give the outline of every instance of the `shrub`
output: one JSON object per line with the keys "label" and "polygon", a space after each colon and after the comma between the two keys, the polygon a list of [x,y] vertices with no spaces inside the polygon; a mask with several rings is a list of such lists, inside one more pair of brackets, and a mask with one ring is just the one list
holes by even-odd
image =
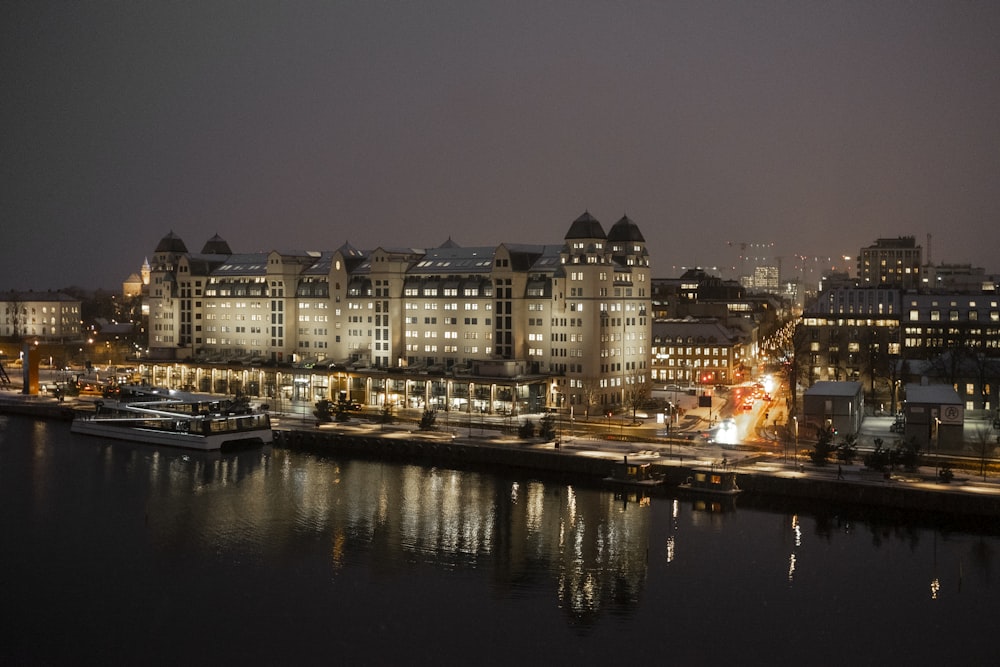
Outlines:
{"label": "shrub", "polygon": [[897,445],[893,453],[893,464],[903,466],[906,470],[911,472],[916,470],[920,466],[921,460],[921,454],[920,447],[915,438],[911,439]]}
{"label": "shrub", "polygon": [[851,434],[844,437],[843,442],[838,445],[836,455],[838,460],[848,465],[852,463],[858,454],[857,439],[856,435]]}
{"label": "shrub", "polygon": [[334,407],[330,400],[323,399],[315,403],[313,413],[318,422],[331,422]]}
{"label": "shrub", "polygon": [[553,440],[556,434],[555,429],[555,417],[551,414],[546,414],[541,418],[539,426],[539,436],[546,441]]}
{"label": "shrub", "polygon": [[875,448],[871,453],[864,455],[862,460],[866,468],[880,472],[887,471],[891,463],[891,452],[887,449],[883,447],[883,442],[881,438],[874,439]]}
{"label": "shrub", "polygon": [[391,423],[393,418],[392,406],[388,403],[383,406],[380,415],[380,419],[382,423]]}
{"label": "shrub", "polygon": [[817,429],[817,441],[812,452],[809,453],[810,458],[815,465],[822,466],[826,464],[828,457],[838,448],[833,444],[834,430],[830,425]]}
{"label": "shrub", "polygon": [[423,411],[419,424],[419,430],[432,430],[435,428],[436,418],[436,411],[428,409]]}

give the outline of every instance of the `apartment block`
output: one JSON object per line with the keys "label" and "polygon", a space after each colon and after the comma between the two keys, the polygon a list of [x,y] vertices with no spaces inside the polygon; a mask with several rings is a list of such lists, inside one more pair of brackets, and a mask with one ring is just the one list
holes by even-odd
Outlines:
{"label": "apartment block", "polygon": [[427,375],[473,376],[484,373],[529,375],[545,385],[549,406],[612,405],[623,403],[627,386],[648,382],[651,335],[650,268],[645,241],[636,223],[624,216],[608,229],[586,212],[571,223],[561,243],[541,245],[503,243],[497,246],[463,247],[451,241],[426,249],[381,246],[364,252],[346,244],[333,251],[233,253],[227,242],[215,235],[195,254],[172,231],[159,242],[149,262],[148,310],[150,356],[153,360],[340,367],[358,374],[388,372],[400,377]]}

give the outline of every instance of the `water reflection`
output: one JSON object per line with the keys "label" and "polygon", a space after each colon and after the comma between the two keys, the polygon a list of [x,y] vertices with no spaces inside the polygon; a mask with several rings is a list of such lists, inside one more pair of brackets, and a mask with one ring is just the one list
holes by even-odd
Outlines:
{"label": "water reflection", "polygon": [[[329,566],[334,573],[373,554],[379,569],[387,572],[425,564],[447,571],[486,568],[502,592],[535,591],[551,579],[556,603],[574,625],[587,626],[603,613],[625,614],[642,599],[648,576],[650,549],[654,534],[662,533],[663,562],[670,566],[706,556],[707,535],[724,534],[741,519],[736,504],[727,498],[652,499],[640,493],[621,493],[439,468],[306,457],[284,450],[263,450],[227,455],[188,454],[114,444],[97,448],[104,477],[144,475],[150,488],[141,510],[153,542],[168,551],[197,548],[224,559],[231,551],[268,561],[315,541],[328,543]],[[841,513],[816,512],[808,516],[816,546],[808,547],[801,514],[786,514],[784,533],[792,547],[783,557],[786,582],[793,585],[803,574],[802,565],[816,568],[815,548],[855,536],[858,521]],[[914,553],[920,545],[920,530],[873,515],[862,524],[876,549],[893,542]],[[942,585],[940,576],[932,575],[931,598],[938,599]],[[669,509],[664,526],[654,525],[657,507]],[[46,461],[47,454],[36,449],[35,461]]]}
{"label": "water reflection", "polygon": [[[995,604],[997,587],[991,576],[997,532],[914,515],[740,496],[738,505],[709,498],[656,498],[522,476],[310,456],[268,448],[212,456],[79,438],[24,424],[14,437],[0,426],[0,508],[12,609],[75,591],[76,601],[59,608],[60,627],[76,628],[69,620],[90,617],[97,599],[106,620],[127,637],[146,638],[155,630],[184,638],[189,610],[212,600],[214,617],[230,631],[246,626],[324,648],[334,640],[343,651],[363,635],[366,663],[405,661],[404,649],[417,644],[443,650],[428,638],[457,624],[468,634],[450,635],[452,664],[483,658],[477,632],[493,631],[492,652],[522,645],[524,657],[552,638],[551,662],[569,649],[614,663],[616,636],[640,637],[649,643],[649,657],[672,653],[679,662],[704,662],[706,645],[718,661],[768,653],[776,663],[800,657],[818,637],[819,619],[849,618],[854,636],[839,658],[871,662],[884,643],[887,620],[924,638],[946,632],[955,642],[973,643],[975,625]],[[152,618],[127,612],[153,599],[161,613]],[[29,652],[43,631],[37,629],[18,644]],[[713,633],[723,626],[733,640],[720,646]],[[73,642],[96,641],[82,628]],[[494,617],[509,625],[484,629]],[[269,661],[281,662],[283,646]]]}
{"label": "water reflection", "polygon": [[585,623],[606,608],[633,605],[639,597],[646,574],[652,513],[649,497],[629,496],[529,480],[515,480],[437,468],[303,457],[286,451],[246,453],[211,460],[159,451],[111,449],[103,450],[107,475],[133,474],[136,466],[143,466],[150,488],[147,513],[151,539],[165,549],[189,549],[192,530],[202,537],[193,545],[215,555],[252,546],[266,559],[268,552],[294,549],[297,542],[329,541],[330,566],[336,572],[352,559],[374,552],[381,568],[399,568],[414,564],[429,564],[448,570],[463,568],[490,568],[506,591],[539,586],[539,576],[555,577],[556,602],[577,623]]}

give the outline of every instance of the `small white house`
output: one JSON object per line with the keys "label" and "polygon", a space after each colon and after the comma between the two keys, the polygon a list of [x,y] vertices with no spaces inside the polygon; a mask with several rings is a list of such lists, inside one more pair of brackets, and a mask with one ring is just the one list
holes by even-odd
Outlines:
{"label": "small white house", "polygon": [[960,450],[964,445],[964,406],[961,398],[952,386],[940,384],[933,385],[907,384],[905,388],[904,414],[906,419],[904,436],[907,440],[914,439],[925,451],[933,451],[938,449],[951,450]]}
{"label": "small white house", "polygon": [[803,397],[804,422],[818,428],[830,424],[842,435],[858,433],[863,418],[864,404],[862,385],[858,382],[848,382],[822,381],[816,383],[806,391]]}

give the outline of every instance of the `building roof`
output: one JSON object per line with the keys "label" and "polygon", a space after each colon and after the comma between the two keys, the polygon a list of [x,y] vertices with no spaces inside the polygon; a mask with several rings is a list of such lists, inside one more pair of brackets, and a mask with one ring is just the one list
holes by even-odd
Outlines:
{"label": "building roof", "polygon": [[637,242],[646,242],[637,225],[626,216],[624,216],[614,224],[609,231],[607,237],[608,241]]}
{"label": "building roof", "polygon": [[606,239],[607,237],[600,222],[590,215],[588,211],[586,211],[574,221],[571,226],[565,237],[566,240],[575,239],[594,239],[592,238]]}
{"label": "building roof", "polygon": [[492,269],[495,250],[492,246],[484,246],[463,248],[456,245],[452,245],[429,249],[423,257],[408,270],[406,274],[421,275],[439,275],[481,273],[489,273]]}
{"label": "building roof", "polygon": [[49,290],[45,291],[32,291],[34,290],[22,291],[10,290],[8,291],[0,292],[0,302],[18,302],[22,303],[35,302],[80,302],[80,299],[68,295],[62,292]]}
{"label": "building roof", "polygon": [[925,404],[936,405],[940,404],[957,405],[962,405],[962,400],[951,385],[938,384],[932,385],[908,384],[904,388],[907,403],[914,404]]}
{"label": "building roof", "polygon": [[219,265],[214,269],[213,274],[217,276],[234,275],[262,275],[266,274],[267,262],[267,253],[242,253],[240,254],[231,254]]}
{"label": "building roof", "polygon": [[862,389],[861,383],[850,381],[821,381],[816,383],[805,392],[805,396],[851,397],[855,396],[861,393]]}
{"label": "building roof", "polygon": [[743,331],[724,326],[717,318],[689,318],[682,319],[665,319],[655,320],[652,324],[652,334],[654,343],[658,340],[663,344],[669,344],[679,338],[685,343],[689,338],[697,342],[712,344],[716,343],[724,345],[738,343],[746,338]]}
{"label": "building roof", "polygon": [[156,253],[187,253],[188,251],[182,239],[171,230],[168,234],[161,239],[155,250]]}
{"label": "building roof", "polygon": [[561,272],[563,267],[561,257],[562,246],[544,246],[540,255],[537,256],[530,270],[536,272],[557,273]]}
{"label": "building roof", "polygon": [[332,265],[334,251],[322,251],[320,255],[315,262],[302,272],[302,276],[328,276]]}
{"label": "building roof", "polygon": [[217,255],[231,255],[232,251],[228,243],[217,234],[214,234],[205,244],[200,254]]}

